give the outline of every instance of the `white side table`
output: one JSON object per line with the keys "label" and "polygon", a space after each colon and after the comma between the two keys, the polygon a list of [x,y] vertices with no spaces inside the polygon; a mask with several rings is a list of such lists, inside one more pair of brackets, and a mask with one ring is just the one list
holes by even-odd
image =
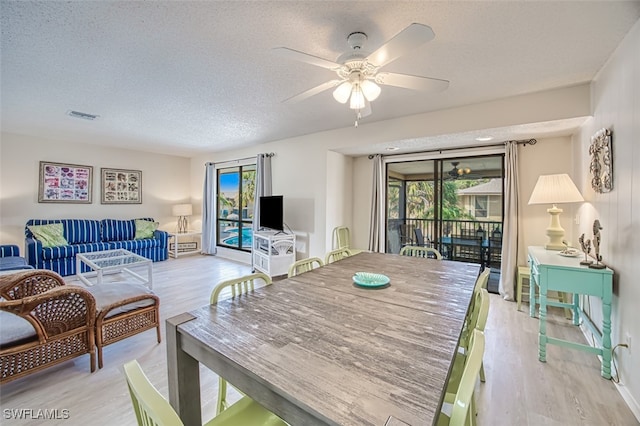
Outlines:
{"label": "white side table", "polygon": [[[173,248],[169,250],[169,255],[174,258],[185,255],[199,253],[201,252],[201,243],[202,231],[197,231],[190,230],[182,233],[173,232],[169,233],[169,238],[173,240],[169,245],[173,244]],[[195,246],[193,249],[189,249],[181,251],[179,250],[180,240],[189,236],[189,240],[194,240],[194,237],[196,237]]]}

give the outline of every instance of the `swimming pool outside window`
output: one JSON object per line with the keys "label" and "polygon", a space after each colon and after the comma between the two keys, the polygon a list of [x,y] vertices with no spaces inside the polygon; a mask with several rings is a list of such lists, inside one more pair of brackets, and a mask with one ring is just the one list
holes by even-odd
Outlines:
{"label": "swimming pool outside window", "polygon": [[218,197],[216,201],[217,207],[217,245],[251,252],[253,234],[252,230],[255,190],[256,164],[249,164],[218,169],[217,174]]}

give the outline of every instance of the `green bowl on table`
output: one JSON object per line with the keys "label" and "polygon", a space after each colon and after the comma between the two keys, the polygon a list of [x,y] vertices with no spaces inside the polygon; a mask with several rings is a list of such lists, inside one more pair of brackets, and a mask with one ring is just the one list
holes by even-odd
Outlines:
{"label": "green bowl on table", "polygon": [[366,288],[379,288],[389,286],[390,280],[386,275],[374,273],[364,272],[356,272],[353,278],[353,282],[358,286]]}

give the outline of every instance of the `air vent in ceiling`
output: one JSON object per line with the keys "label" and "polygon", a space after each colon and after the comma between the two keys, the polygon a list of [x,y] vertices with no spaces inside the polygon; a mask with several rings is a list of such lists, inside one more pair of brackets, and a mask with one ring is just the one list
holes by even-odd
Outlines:
{"label": "air vent in ceiling", "polygon": [[72,110],[68,110],[66,114],[72,117],[91,121],[95,120],[100,117],[99,116],[99,115],[90,114]]}

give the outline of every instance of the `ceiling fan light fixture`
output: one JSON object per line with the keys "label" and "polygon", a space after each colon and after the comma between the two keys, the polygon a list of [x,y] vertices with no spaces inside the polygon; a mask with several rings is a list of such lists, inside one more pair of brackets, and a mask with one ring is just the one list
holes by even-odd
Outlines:
{"label": "ceiling fan light fixture", "polygon": [[340,103],[344,104],[348,101],[352,91],[352,84],[348,81],[344,81],[334,90],[333,95],[334,99]]}
{"label": "ceiling fan light fixture", "polygon": [[354,85],[351,95],[350,106],[351,109],[358,110],[365,108],[365,98],[362,91],[358,85]]}
{"label": "ceiling fan light fixture", "polygon": [[370,80],[365,80],[360,83],[360,85],[362,92],[366,98],[369,102],[373,101],[378,98],[381,92],[381,88],[377,84]]}

